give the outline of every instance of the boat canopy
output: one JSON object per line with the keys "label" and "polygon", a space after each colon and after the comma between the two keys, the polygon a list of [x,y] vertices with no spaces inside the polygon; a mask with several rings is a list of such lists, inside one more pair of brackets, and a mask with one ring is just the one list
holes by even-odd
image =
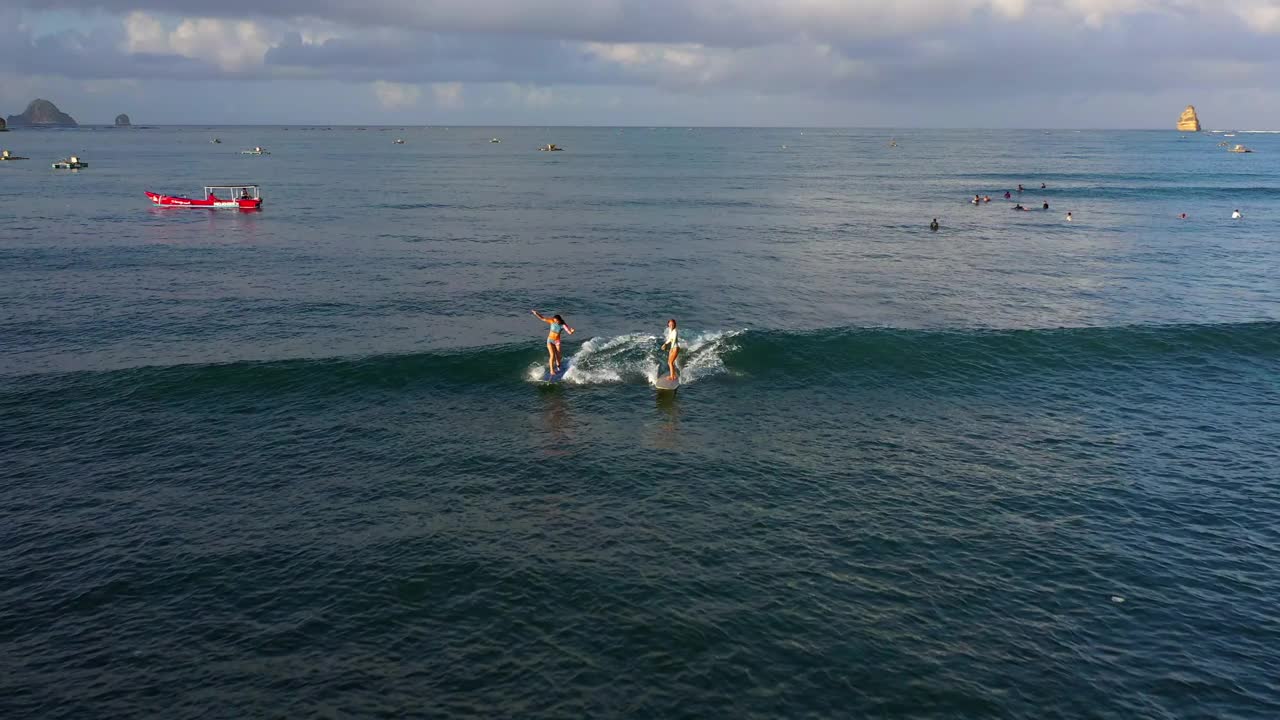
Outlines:
{"label": "boat canopy", "polygon": [[256,200],[260,199],[260,193],[259,186],[255,185],[229,185],[225,186],[204,186],[204,196],[215,195],[220,195],[219,191],[226,191],[221,194],[229,194],[232,199],[239,199],[247,197]]}

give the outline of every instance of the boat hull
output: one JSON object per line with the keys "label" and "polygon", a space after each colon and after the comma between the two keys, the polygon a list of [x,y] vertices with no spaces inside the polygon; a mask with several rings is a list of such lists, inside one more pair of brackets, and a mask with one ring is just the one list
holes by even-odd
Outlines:
{"label": "boat hull", "polygon": [[156,206],[182,208],[223,209],[256,210],[261,208],[262,199],[196,199],[179,196],[170,196],[147,191],[146,195]]}

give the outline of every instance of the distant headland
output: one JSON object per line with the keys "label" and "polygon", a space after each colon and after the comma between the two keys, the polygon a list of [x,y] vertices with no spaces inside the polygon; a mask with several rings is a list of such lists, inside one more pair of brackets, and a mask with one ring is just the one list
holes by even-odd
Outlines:
{"label": "distant headland", "polygon": [[8,115],[7,122],[10,127],[78,127],[76,120],[69,115],[61,111],[50,101],[43,99],[35,99],[29,104],[24,112],[18,115]]}

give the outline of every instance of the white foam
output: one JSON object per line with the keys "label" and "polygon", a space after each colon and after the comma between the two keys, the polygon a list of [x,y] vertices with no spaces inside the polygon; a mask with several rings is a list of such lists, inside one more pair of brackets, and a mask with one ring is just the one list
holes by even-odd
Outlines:
{"label": "white foam", "polygon": [[[612,337],[597,337],[587,340],[573,353],[566,356],[571,366],[562,379],[564,383],[579,385],[608,384],[643,381],[653,384],[661,373],[666,371],[665,353],[660,350],[661,340],[656,334],[633,333]],[[735,330],[700,333],[688,333],[677,362],[682,384],[687,384],[725,371],[723,355],[735,347],[731,340],[746,331]],[[546,375],[545,359],[529,366],[526,377],[530,382],[541,382]]]}
{"label": "white foam", "polygon": [[[681,384],[695,383],[698,379],[720,374],[725,372],[724,355],[737,347],[732,340],[746,331],[744,329],[693,334],[682,349],[677,363]],[[650,378],[650,382],[656,379],[658,369],[655,368],[654,376]],[[659,367],[665,368],[665,359]]]}

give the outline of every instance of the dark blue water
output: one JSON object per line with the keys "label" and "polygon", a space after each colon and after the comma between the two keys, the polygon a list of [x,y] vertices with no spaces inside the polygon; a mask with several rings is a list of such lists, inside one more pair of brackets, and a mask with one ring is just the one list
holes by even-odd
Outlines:
{"label": "dark blue water", "polygon": [[[958,717],[1263,718],[1280,715],[1280,280],[1279,135],[1242,136],[1258,153],[1228,156],[1212,134],[809,130],[171,128],[6,133],[4,146],[34,159],[0,166],[0,717]],[[266,204],[260,213],[152,209],[142,190],[195,194],[206,183],[261,182]],[[575,367],[561,386],[540,385],[544,330],[528,309],[562,313],[580,331],[565,343]],[[674,315],[687,341],[677,395],[654,392],[663,322]],[[91,163],[77,174],[50,170],[48,162],[75,152]],[[1051,211],[1012,212],[1000,194],[1023,182],[1023,203]],[[993,195],[991,205],[966,205],[973,192]],[[273,155],[239,156],[254,144]]]}

